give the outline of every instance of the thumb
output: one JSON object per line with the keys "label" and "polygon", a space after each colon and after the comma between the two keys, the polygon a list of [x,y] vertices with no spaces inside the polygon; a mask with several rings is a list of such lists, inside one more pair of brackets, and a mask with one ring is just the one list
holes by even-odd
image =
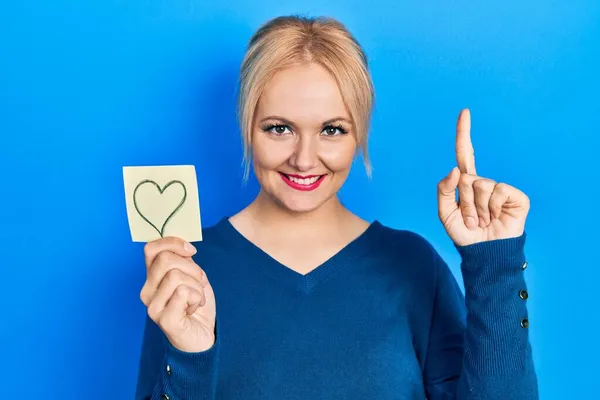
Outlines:
{"label": "thumb", "polygon": [[438,215],[441,221],[444,223],[450,214],[458,208],[458,205],[456,199],[456,191],[460,176],[460,170],[455,166],[446,177],[439,182],[438,187]]}

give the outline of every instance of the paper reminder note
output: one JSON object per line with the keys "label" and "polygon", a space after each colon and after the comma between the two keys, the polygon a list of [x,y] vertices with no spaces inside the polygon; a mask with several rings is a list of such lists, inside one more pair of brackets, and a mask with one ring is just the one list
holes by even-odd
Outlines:
{"label": "paper reminder note", "polygon": [[133,242],[146,242],[168,236],[175,236],[191,242],[202,240],[199,199],[195,168],[191,165],[179,166],[137,166],[123,167],[123,175],[125,190],[127,214]]}

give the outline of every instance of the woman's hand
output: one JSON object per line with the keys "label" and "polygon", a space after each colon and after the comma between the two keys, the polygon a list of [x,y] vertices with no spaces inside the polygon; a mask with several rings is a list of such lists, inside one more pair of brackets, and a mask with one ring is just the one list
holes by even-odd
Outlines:
{"label": "woman's hand", "polygon": [[[474,151],[470,137],[470,113],[468,109],[463,109],[460,114],[457,122],[456,143],[456,155],[458,166],[453,168],[449,175],[440,181],[438,185],[438,215],[448,234],[455,244],[462,246],[490,240],[518,237],[523,234],[527,215],[530,208],[530,202],[528,196],[513,186],[478,176],[475,167]],[[459,202],[456,199],[456,191],[458,187]]]}
{"label": "woman's hand", "polygon": [[162,330],[172,345],[179,350],[186,352],[199,352],[207,350],[213,346],[215,338],[216,307],[214,293],[205,273],[190,257],[196,252],[194,247],[182,239],[171,237],[166,237],[147,243],[144,249],[147,272],[147,279],[140,293],[140,298],[147,308],[148,315]]}

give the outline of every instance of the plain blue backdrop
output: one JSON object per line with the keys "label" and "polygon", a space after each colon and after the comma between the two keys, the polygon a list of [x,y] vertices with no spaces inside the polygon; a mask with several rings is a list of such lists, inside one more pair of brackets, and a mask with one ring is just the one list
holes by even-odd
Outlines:
{"label": "plain blue backdrop", "polygon": [[133,398],[145,311],[138,295],[145,277],[141,243],[131,243],[126,217],[122,172],[123,165],[195,164],[198,172],[202,221],[206,227],[244,207],[257,192],[256,181],[242,186],[241,147],[235,116],[235,93],[238,68],[249,36],[267,19],[284,14],[330,15],[347,24],[369,54],[377,96],[370,149],[374,165],[373,180],[368,180],[359,159],[342,193],[343,201],[363,218],[418,232],[430,240],[451,265],[461,284],[458,256],[436,217],[436,184],[454,165],[455,121],[461,108],[470,107],[478,174],[517,186],[531,197],[532,208],[527,225],[527,242],[530,330],[542,399],[596,398],[600,333],[598,240],[600,88],[600,4],[597,0],[516,2],[303,0],[299,1],[104,0],[100,1],[3,1],[0,10],[0,194],[1,338],[0,391],[4,399],[128,399]]}

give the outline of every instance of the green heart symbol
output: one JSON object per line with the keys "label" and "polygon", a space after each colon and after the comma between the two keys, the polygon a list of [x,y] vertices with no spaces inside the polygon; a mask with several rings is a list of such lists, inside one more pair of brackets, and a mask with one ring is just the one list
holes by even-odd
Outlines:
{"label": "green heart symbol", "polygon": [[[146,179],[142,181],[138,184],[134,190],[133,196],[133,200],[135,208],[139,215],[150,225],[159,233],[160,237],[163,237],[164,231],[167,224],[174,215],[183,205],[186,199],[187,195],[187,191],[185,186],[182,181],[177,180],[173,180],[169,182],[162,188],[154,181]],[[166,219],[162,226],[160,230],[139,210],[136,198],[136,194],[139,188],[145,184],[153,184],[161,195],[165,192],[167,188],[174,184],[179,184],[183,189],[184,193],[183,197],[181,201],[173,211],[169,215]]]}

